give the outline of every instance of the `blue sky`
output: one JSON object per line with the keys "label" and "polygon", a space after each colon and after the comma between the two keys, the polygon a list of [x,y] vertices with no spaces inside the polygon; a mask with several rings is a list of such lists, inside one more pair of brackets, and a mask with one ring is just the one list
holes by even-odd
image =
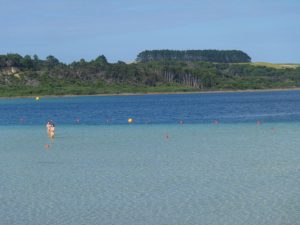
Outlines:
{"label": "blue sky", "polygon": [[83,58],[89,60],[103,54],[112,62],[119,60],[129,62],[134,60],[139,51],[155,49],[236,49],[243,50],[251,56],[253,61],[266,61],[276,63],[300,63],[300,0],[180,0],[85,0],[0,0],[0,27],[1,31],[0,40],[1,45],[0,54],[12,53],[27,54],[31,55],[36,54],[43,58],[51,54],[55,56],[62,61],[69,62]]}

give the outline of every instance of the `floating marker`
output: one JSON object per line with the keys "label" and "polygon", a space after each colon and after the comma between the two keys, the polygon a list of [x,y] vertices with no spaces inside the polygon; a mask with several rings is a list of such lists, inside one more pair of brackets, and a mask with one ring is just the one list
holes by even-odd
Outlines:
{"label": "floating marker", "polygon": [[22,116],[19,120],[19,121],[22,125],[24,122],[24,118]]}
{"label": "floating marker", "polygon": [[128,118],[128,123],[132,123],[133,121],[133,119],[132,118]]}
{"label": "floating marker", "polygon": [[165,135],[165,139],[169,139],[169,134],[167,132]]}
{"label": "floating marker", "polygon": [[35,99],[37,101],[41,100],[39,99],[41,98],[37,96]]}
{"label": "floating marker", "polygon": [[219,122],[218,120],[214,120],[213,123],[214,124],[216,125],[220,123]]}

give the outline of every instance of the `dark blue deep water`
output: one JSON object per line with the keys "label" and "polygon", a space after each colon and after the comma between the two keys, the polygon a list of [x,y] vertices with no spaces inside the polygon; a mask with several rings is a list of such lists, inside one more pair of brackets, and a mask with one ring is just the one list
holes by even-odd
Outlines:
{"label": "dark blue deep water", "polygon": [[129,117],[132,117],[137,124],[174,124],[182,121],[185,123],[210,123],[215,120],[224,123],[249,122],[255,122],[259,120],[262,122],[291,122],[300,121],[300,91],[280,91],[276,92],[259,92],[225,93],[189,94],[163,95],[118,96],[96,96],[41,98],[39,102],[32,98],[6,99],[0,99],[0,125],[39,125],[43,124],[48,120],[52,120],[58,124],[70,125],[75,124],[97,125],[102,124],[126,124]]}

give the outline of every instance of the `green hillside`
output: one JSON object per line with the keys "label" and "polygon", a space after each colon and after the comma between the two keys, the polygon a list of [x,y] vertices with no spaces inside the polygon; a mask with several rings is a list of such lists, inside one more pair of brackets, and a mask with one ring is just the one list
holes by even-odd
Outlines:
{"label": "green hillside", "polygon": [[37,56],[22,56],[18,54],[9,54],[5,55],[0,55],[0,96],[48,95],[83,94],[109,94],[130,93],[194,91],[227,90],[263,89],[278,88],[291,88],[300,87],[300,66],[295,64],[247,63],[228,63],[195,61],[163,60],[153,60],[145,62],[139,62],[128,64],[121,61],[114,63],[109,63],[103,55],[89,61],[82,59],[69,64],[63,63],[53,56],[49,56],[45,59],[41,59]]}

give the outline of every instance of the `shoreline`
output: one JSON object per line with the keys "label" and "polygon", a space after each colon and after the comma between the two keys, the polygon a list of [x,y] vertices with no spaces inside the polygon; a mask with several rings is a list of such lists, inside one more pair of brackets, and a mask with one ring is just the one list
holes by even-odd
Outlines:
{"label": "shoreline", "polygon": [[180,94],[216,94],[221,93],[219,94],[226,93],[238,93],[259,92],[269,92],[290,91],[295,91],[300,90],[300,86],[296,88],[289,88],[259,89],[234,90],[217,90],[197,91],[181,91],[175,92],[177,91],[171,92],[144,92],[128,93],[102,94],[82,95],[71,94],[61,95],[42,95],[22,96],[6,96],[8,97],[1,96],[0,99],[7,99],[26,98],[34,98],[38,96],[38,97],[43,98],[60,98],[88,96],[131,96],[152,95],[170,95],[175,94],[173,95]]}

